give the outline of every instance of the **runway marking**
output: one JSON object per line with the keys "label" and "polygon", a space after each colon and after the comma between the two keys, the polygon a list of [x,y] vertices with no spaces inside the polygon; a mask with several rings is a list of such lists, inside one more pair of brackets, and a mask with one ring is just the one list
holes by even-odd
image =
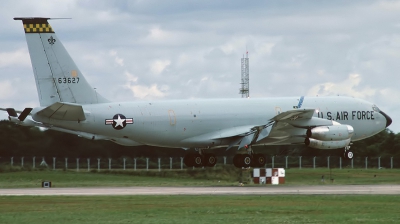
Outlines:
{"label": "runway marking", "polygon": [[396,194],[400,194],[400,185],[343,185],[321,186],[272,186],[233,187],[106,187],[52,188],[30,188],[8,189],[0,189],[0,195],[3,196],[58,196],[62,195],[71,196],[78,196],[87,195],[85,196],[106,195],[261,195],[284,194],[313,195],[322,195],[335,194],[339,195],[352,194],[365,195],[369,194],[373,195],[382,194],[392,195]]}

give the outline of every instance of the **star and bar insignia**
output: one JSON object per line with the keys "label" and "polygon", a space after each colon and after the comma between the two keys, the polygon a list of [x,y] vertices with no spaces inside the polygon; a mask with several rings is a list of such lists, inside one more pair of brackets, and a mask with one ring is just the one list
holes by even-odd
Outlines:
{"label": "star and bar insignia", "polygon": [[133,124],[133,118],[127,118],[123,115],[121,114],[117,114],[113,116],[113,119],[106,119],[105,121],[105,125],[112,125],[113,128],[117,130],[120,130],[124,128],[128,124]]}

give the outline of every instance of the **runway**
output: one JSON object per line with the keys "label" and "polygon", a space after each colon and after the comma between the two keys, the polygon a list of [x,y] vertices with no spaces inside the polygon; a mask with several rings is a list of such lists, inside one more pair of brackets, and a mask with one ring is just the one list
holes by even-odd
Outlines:
{"label": "runway", "polygon": [[344,185],[322,186],[277,186],[266,185],[262,186],[240,187],[94,187],[64,188],[31,188],[9,189],[0,189],[0,196],[24,196],[28,195],[33,196],[75,196],[118,195],[278,195],[276,194],[287,195],[293,194],[302,195],[378,195],[376,194],[396,195],[400,194],[400,185]]}

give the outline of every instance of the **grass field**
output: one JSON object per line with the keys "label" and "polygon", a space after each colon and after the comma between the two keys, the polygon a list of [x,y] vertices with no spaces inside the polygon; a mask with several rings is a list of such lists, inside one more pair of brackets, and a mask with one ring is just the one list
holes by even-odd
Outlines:
{"label": "grass field", "polygon": [[400,219],[399,207],[400,201],[400,196],[371,195],[359,196],[352,195],[330,196],[269,195],[261,196],[214,196],[82,196],[77,197],[55,196],[51,197],[45,196],[18,196],[0,197],[0,223],[28,223],[32,224],[39,223],[242,223],[371,223],[398,223]]}
{"label": "grass field", "polygon": [[[234,186],[238,184],[240,179],[240,171],[232,167],[227,167],[216,169],[189,169],[185,170],[163,171],[125,171],[119,170],[96,172],[81,172],[57,170],[27,171],[5,172],[0,172],[0,188],[17,188],[40,187],[42,181],[51,181],[54,187],[73,187],[96,186],[202,186]],[[344,184],[400,184],[400,170],[394,169],[370,169],[366,170],[360,169],[286,169],[286,181],[285,185],[321,185]],[[243,173],[243,177],[248,177],[250,171]],[[243,178],[243,182],[248,182],[249,178]],[[325,181],[320,181],[323,174]]]}
{"label": "grass field", "polygon": [[[231,196],[227,195],[183,196],[174,196],[0,196],[0,223],[114,223],[294,223],[398,223],[400,219],[399,207],[400,203],[400,195],[295,195]],[[240,170],[230,167],[215,169],[193,169],[169,171],[124,171],[120,170],[97,172],[83,172],[56,170],[33,170],[29,171],[13,170],[0,172],[0,188],[15,188],[40,187],[42,181],[51,181],[54,187],[114,186],[236,186],[240,177]],[[286,185],[325,185],[348,184],[400,184],[400,170],[356,169],[286,169]],[[323,174],[326,182],[320,182]],[[249,172],[245,173],[241,176],[247,176]],[[256,187],[261,185],[246,185]]]}

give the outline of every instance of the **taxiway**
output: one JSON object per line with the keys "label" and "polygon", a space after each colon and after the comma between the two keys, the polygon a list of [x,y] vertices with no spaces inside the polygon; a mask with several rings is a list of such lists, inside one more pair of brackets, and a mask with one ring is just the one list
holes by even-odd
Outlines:
{"label": "taxiway", "polygon": [[265,195],[288,194],[311,195],[321,195],[334,194],[338,195],[349,194],[387,194],[391,195],[400,194],[400,185],[342,185],[320,186],[265,186],[235,187],[97,187],[61,188],[30,188],[8,189],[0,189],[0,196],[22,196],[26,195],[37,196],[46,196],[65,195],[70,196],[87,195],[85,196],[96,195]]}

